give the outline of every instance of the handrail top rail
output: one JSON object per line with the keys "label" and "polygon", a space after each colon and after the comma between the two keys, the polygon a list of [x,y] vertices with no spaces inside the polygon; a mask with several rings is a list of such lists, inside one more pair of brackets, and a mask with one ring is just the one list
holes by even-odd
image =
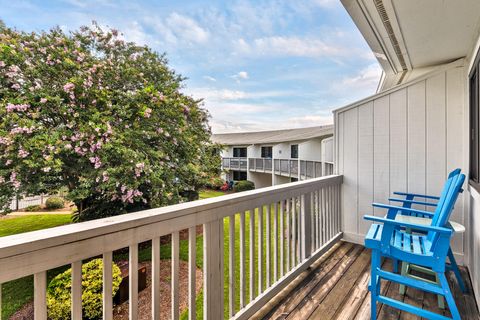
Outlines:
{"label": "handrail top rail", "polygon": [[[0,238],[0,259],[15,255],[26,251],[39,250],[62,244],[70,243],[147,225],[154,223],[165,222],[172,219],[207,211],[226,206],[230,206],[247,202],[263,197],[295,191],[299,192],[317,185],[320,187],[341,184],[343,180],[343,175],[331,175],[318,178],[295,182],[227,195],[157,208],[79,223],[13,235]],[[225,216],[230,215],[226,212]]]}

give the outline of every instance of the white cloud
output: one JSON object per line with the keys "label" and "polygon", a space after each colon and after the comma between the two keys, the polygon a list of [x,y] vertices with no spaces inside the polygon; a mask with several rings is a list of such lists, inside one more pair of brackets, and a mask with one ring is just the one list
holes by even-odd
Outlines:
{"label": "white cloud", "polygon": [[332,8],[340,4],[338,0],[314,0],[311,2],[315,5],[326,8]]}
{"label": "white cloud", "polygon": [[206,75],[208,76],[203,76],[203,78],[212,82],[216,82],[217,81],[214,77],[210,76]]}
{"label": "white cloud", "polygon": [[351,89],[359,89],[363,91],[367,91],[373,89],[375,89],[378,84],[382,71],[378,63],[370,65],[364,69],[363,69],[357,74],[353,76],[349,77],[343,79],[342,84],[343,88],[347,87]]}
{"label": "white cloud", "polygon": [[174,35],[178,38],[191,43],[202,44],[207,42],[210,36],[209,32],[201,27],[199,25],[196,21],[186,16],[174,12],[168,16],[166,20],[166,25]]}
{"label": "white cloud", "polygon": [[289,97],[295,95],[296,93],[291,91],[281,90],[271,90],[251,92],[247,92],[239,90],[222,89],[218,89],[206,87],[201,88],[193,88],[186,90],[188,94],[192,96],[196,99],[204,99],[208,108],[210,104],[216,104],[231,101],[238,101],[248,99],[261,99],[268,98]]}
{"label": "white cloud", "polygon": [[292,117],[287,120],[277,119],[268,120],[264,119],[254,120],[256,118],[240,119],[237,121],[231,121],[223,119],[219,117],[215,118],[211,121],[212,131],[216,133],[246,132],[250,131],[273,130],[308,127],[333,124],[333,116],[331,115],[324,116],[314,115],[306,115],[304,116]]}
{"label": "white cloud", "polygon": [[320,39],[305,37],[294,37],[274,36],[270,37],[256,38],[251,45],[246,47],[243,43],[242,52],[267,56],[285,56],[308,57],[315,58],[327,56],[330,57],[337,57],[344,56],[350,52],[348,49],[335,45],[328,44]]}
{"label": "white cloud", "polygon": [[245,71],[241,71],[237,74],[238,78],[243,79],[248,79],[249,77],[247,72]]}

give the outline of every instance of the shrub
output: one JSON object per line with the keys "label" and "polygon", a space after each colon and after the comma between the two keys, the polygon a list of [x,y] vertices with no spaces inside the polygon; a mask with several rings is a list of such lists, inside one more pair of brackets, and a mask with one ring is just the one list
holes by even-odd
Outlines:
{"label": "shrub", "polygon": [[251,190],[255,189],[255,186],[253,182],[252,181],[244,180],[242,181],[238,181],[235,183],[233,188],[235,192],[239,192],[244,191]]}
{"label": "shrub", "polygon": [[27,207],[24,209],[26,212],[30,212],[39,211],[43,208],[39,205],[31,205]]}
{"label": "shrub", "polygon": [[46,208],[51,210],[56,209],[60,209],[64,207],[65,205],[65,203],[63,199],[59,197],[52,197],[48,198],[45,204]]}
{"label": "shrub", "polygon": [[[95,259],[82,265],[82,295],[83,319],[101,319],[102,315],[102,294],[103,286],[102,277],[103,259]],[[47,297],[48,317],[52,320],[56,320],[71,319],[70,311],[71,309],[71,268],[56,276],[49,284],[47,290]],[[113,296],[116,293],[122,280],[120,268],[113,262]]]}
{"label": "shrub", "polygon": [[213,177],[209,179],[210,180],[206,183],[205,187],[209,189],[216,190],[220,189],[223,185],[225,181],[222,178],[218,177]]}

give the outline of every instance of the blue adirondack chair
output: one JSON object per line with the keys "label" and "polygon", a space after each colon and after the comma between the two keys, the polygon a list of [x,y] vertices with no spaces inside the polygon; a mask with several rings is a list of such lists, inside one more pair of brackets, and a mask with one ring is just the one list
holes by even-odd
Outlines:
{"label": "blue adirondack chair", "polygon": [[[448,190],[442,194],[439,200],[430,226],[407,223],[394,220],[397,213],[402,212],[419,213],[420,210],[381,204],[372,204],[375,207],[388,209],[387,217],[383,218],[367,215],[363,218],[374,222],[369,230],[365,239],[365,247],[372,249],[371,268],[371,276],[369,288],[371,292],[371,319],[376,319],[377,301],[428,319],[451,319],[427,310],[384,296],[380,294],[380,288],[381,280],[387,280],[439,295],[444,296],[454,320],[461,319],[445,275],[447,258],[453,229],[448,228],[448,221],[465,179],[465,175],[460,174],[453,177]],[[403,261],[430,269],[438,276],[440,284],[432,283],[404,276],[381,269],[381,256]],[[407,233],[406,229],[421,231],[425,234]]]}
{"label": "blue adirondack chair", "polygon": [[[389,198],[389,201],[394,202],[401,202],[403,208],[411,208],[412,205],[422,205],[437,208],[437,202],[427,201],[429,202],[415,200],[415,198],[421,198],[431,200],[440,200],[441,197],[400,192],[394,192],[395,195],[405,196],[405,199]],[[447,270],[453,270],[460,288],[462,292],[466,293],[466,287],[461,276],[460,272],[452,251],[449,247],[448,255],[450,263],[446,264]],[[458,168],[449,173],[449,174],[441,194],[444,195],[449,189],[454,177],[459,175],[462,170]],[[418,211],[401,212],[400,214],[419,217],[433,218],[434,214],[433,212],[426,213],[420,210]],[[402,262],[402,275],[407,273],[408,263]],[[440,308],[444,308],[444,302],[440,295],[439,297],[439,304]],[[405,286],[401,284],[399,289],[401,294],[405,294]],[[395,260],[395,267],[397,262]],[[413,230],[407,230],[411,232]]]}

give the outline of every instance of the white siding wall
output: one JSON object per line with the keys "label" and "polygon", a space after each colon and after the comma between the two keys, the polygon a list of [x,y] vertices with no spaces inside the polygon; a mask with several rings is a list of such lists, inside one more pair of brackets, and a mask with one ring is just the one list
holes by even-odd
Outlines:
{"label": "white siding wall", "polygon": [[[387,91],[335,112],[336,132],[335,140],[337,172],[344,175],[343,194],[343,225],[346,239],[361,243],[370,223],[364,221],[362,217],[366,214],[385,215],[385,210],[372,210],[371,202],[386,202],[393,191],[403,191],[434,194],[439,194],[448,172],[458,167],[466,170],[464,165],[467,146],[462,134],[465,124],[464,81],[464,65],[457,62],[440,69],[426,77]],[[464,203],[462,194],[456,205],[452,219],[464,224]],[[464,238],[460,235],[456,235],[453,246],[454,251],[463,257],[464,247]]]}
{"label": "white siding wall", "polygon": [[[468,203],[469,207],[468,214],[465,218],[465,222],[468,227],[466,237],[467,237],[466,248],[467,259],[471,279],[477,303],[477,305],[480,305],[480,194],[473,188],[471,186],[465,196],[468,197]],[[467,59],[469,67],[467,72],[465,72],[465,83],[467,83],[465,92],[465,105],[468,106],[469,101],[468,80],[468,76],[477,53],[480,49],[480,36],[479,36],[476,43],[473,47],[469,56]],[[467,136],[466,141],[468,141],[469,127],[468,125],[469,121],[468,109],[466,106],[465,111],[466,115],[465,117],[466,124],[463,131],[465,136]],[[452,139],[450,143],[454,143],[454,139]]]}
{"label": "white siding wall", "polygon": [[304,142],[298,144],[298,150],[299,158],[302,160],[320,161],[321,159],[321,139],[311,139]]}
{"label": "white siding wall", "polygon": [[272,186],[272,174],[268,173],[267,173],[248,172],[248,180],[254,182],[255,186],[256,189],[261,188]]}

